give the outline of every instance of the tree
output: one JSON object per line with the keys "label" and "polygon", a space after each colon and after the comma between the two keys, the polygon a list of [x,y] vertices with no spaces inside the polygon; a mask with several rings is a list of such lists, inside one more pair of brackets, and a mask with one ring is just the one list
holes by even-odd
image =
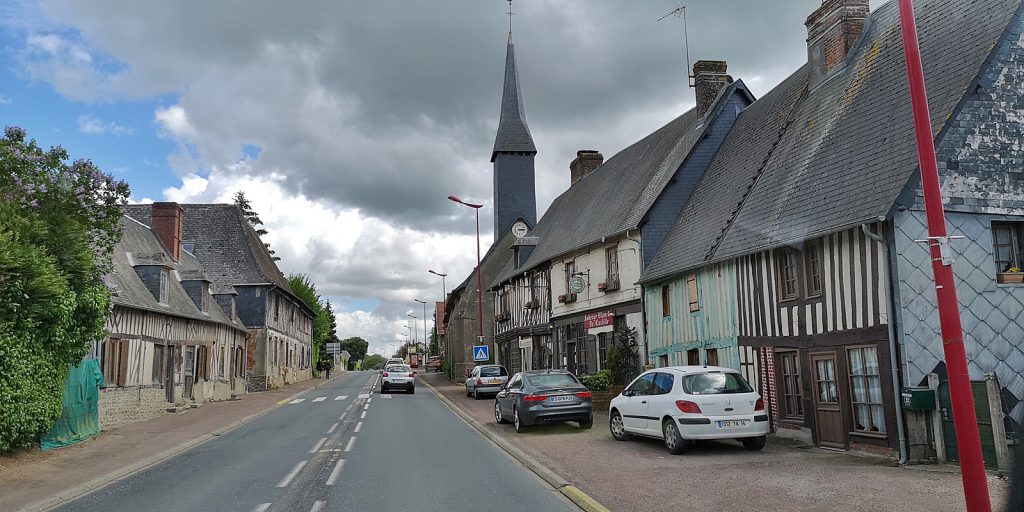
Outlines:
{"label": "tree", "polygon": [[121,209],[130,194],[127,184],[99,171],[88,159],[69,162],[68,152],[59,146],[44,151],[19,128],[7,127],[0,142],[0,405],[0,452],[29,445],[61,415],[64,381],[71,367],[78,364],[88,352],[91,343],[105,338],[104,322],[111,306],[110,292],[101,278],[112,270],[112,251],[122,235]]}
{"label": "tree", "polygon": [[[252,207],[249,199],[245,196],[244,191],[238,190],[233,197],[234,203],[241,209],[246,220],[254,227],[257,234],[261,237],[269,233],[263,226],[262,221]],[[271,249],[268,243],[264,242],[264,245],[274,261],[279,261],[281,257],[277,257],[275,251]]]}
{"label": "tree", "polygon": [[340,341],[342,350],[348,351],[350,355],[350,361],[356,361],[365,359],[368,349],[368,342],[360,337],[351,337]]}
{"label": "tree", "polygon": [[439,355],[439,348],[437,330],[435,326],[431,332],[430,338],[429,353],[434,356]]}
{"label": "tree", "polygon": [[633,379],[640,372],[640,360],[637,352],[636,329],[623,326],[616,330],[613,337],[613,343],[609,346],[607,354],[607,364],[612,376],[612,383],[618,385],[624,385]]}
{"label": "tree", "polygon": [[365,357],[362,361],[361,369],[367,370],[382,369],[386,363],[386,359],[384,356],[377,354],[372,354]]}
{"label": "tree", "polygon": [[322,300],[309,276],[304,274],[291,274],[288,279],[289,286],[294,294],[308,306],[315,314],[312,331],[312,367],[316,369],[320,355],[329,335],[333,318],[333,313],[326,302]]}

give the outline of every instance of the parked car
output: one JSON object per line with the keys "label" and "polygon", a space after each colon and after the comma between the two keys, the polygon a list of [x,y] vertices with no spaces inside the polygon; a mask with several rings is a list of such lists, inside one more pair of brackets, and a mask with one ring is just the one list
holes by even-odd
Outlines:
{"label": "parked car", "polygon": [[403,389],[411,393],[415,393],[415,374],[409,366],[404,364],[397,364],[386,366],[382,374],[381,389],[382,394],[393,389]]}
{"label": "parked car", "polygon": [[467,396],[472,396],[476,399],[479,399],[481,395],[491,393],[496,395],[508,381],[509,375],[507,369],[499,365],[481,365],[473,368],[466,380],[466,392]]}
{"label": "parked car", "polygon": [[555,423],[571,421],[577,422],[584,430],[593,426],[592,394],[572,373],[562,370],[543,370],[516,373],[495,397],[494,414],[497,423],[502,424],[511,421],[517,432],[523,432],[528,426],[545,423]]}
{"label": "parked car", "polygon": [[770,426],[762,397],[756,393],[736,370],[720,367],[683,366],[659,368],[647,371],[638,377],[618,396],[612,399],[609,408],[609,427],[615,440],[626,440],[632,434],[662,439],[670,454],[681,454],[696,440],[721,439],[737,439],[748,449],[756,451],[763,449]]}
{"label": "parked car", "polygon": [[429,373],[429,372],[433,371],[438,373],[442,371],[443,364],[443,360],[438,356],[430,356],[425,365],[425,371]]}

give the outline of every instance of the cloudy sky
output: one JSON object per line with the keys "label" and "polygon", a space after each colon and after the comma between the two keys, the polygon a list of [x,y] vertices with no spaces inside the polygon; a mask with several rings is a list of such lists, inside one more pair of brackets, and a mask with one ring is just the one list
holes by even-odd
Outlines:
{"label": "cloudy sky", "polygon": [[[24,127],[44,145],[60,144],[131,184],[135,201],[226,202],[236,190],[245,190],[270,231],[266,239],[278,253],[284,273],[308,273],[335,304],[341,336],[364,336],[376,352],[404,337],[407,314],[423,315],[415,299],[440,300],[441,284],[427,269],[449,272],[448,288],[462,280],[475,264],[473,221],[470,211],[446,200],[449,193],[488,204],[491,196],[490,150],[497,125],[508,20],[505,0],[353,0],[172,2],[153,0],[5,0],[0,7],[0,123]],[[514,32],[525,107],[537,147],[537,192],[540,214],[569,184],[568,164],[578,148],[597,149],[609,156],[694,106],[693,91],[687,88],[682,23],[678,18],[657,19],[677,6],[676,0],[515,0]],[[804,20],[821,0],[688,0],[691,59],[727,59],[731,75],[744,80],[756,96],[764,93],[806,61]],[[490,210],[483,210],[484,243],[492,240]]]}

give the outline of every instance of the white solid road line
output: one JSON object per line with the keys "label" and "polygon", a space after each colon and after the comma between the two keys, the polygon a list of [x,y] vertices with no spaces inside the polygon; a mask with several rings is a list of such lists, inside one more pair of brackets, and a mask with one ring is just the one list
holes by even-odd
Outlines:
{"label": "white solid road line", "polygon": [[326,397],[320,396],[322,397],[318,397],[312,400],[312,402],[320,402],[326,400],[327,397]]}
{"label": "white solid road line", "polygon": [[326,503],[325,501],[315,501],[310,511],[311,512],[319,512],[322,510]]}
{"label": "white solid road line", "polygon": [[353,436],[354,437],[350,438],[345,448],[346,453],[347,452],[351,451],[355,443],[357,438]]}
{"label": "white solid road line", "polygon": [[309,452],[310,453],[315,453],[324,445],[328,438],[324,437],[319,440]]}
{"label": "white solid road line", "polygon": [[337,396],[333,399],[336,401],[345,400],[349,397],[346,395],[342,395],[341,396]]}
{"label": "white solid road line", "polygon": [[352,404],[351,402],[347,408],[346,407],[346,412],[350,410],[354,405],[354,401]]}
{"label": "white solid road line", "polygon": [[355,433],[359,433],[363,424],[361,421],[359,422],[358,422],[354,430]]}
{"label": "white solid road line", "polygon": [[271,507],[272,503],[264,503],[257,505],[253,510],[253,512],[265,512]]}
{"label": "white solid road line", "polygon": [[291,404],[297,404],[305,401],[307,399],[301,398],[297,398],[299,399],[295,399],[288,403]]}
{"label": "white solid road line", "polygon": [[308,462],[304,460],[297,464],[277,485],[278,488],[282,488],[288,486],[295,477],[303,468]]}
{"label": "white solid road line", "polygon": [[347,412],[345,412],[340,415],[338,419],[339,422],[344,420],[344,419],[347,414]]}
{"label": "white solid road line", "polygon": [[364,410],[368,410],[369,406],[369,403],[367,403],[366,405],[365,403]]}
{"label": "white solid road line", "polygon": [[332,434],[335,431],[339,424],[338,423],[334,423],[326,433],[328,435]]}
{"label": "white solid road line", "polygon": [[342,470],[345,460],[343,459],[339,459],[336,464],[334,468],[326,481],[326,485],[333,486],[336,482]]}
{"label": "white solid road line", "polygon": [[360,418],[361,419],[365,419],[366,415],[367,415],[367,411],[364,410],[361,415]]}

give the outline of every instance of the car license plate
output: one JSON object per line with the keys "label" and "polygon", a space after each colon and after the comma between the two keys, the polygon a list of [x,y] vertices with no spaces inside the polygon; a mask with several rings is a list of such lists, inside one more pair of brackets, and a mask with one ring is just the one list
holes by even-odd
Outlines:
{"label": "car license plate", "polygon": [[500,378],[492,378],[487,380],[487,383],[492,384],[496,384],[500,383]]}
{"label": "car license plate", "polygon": [[747,420],[721,420],[716,422],[719,429],[740,428],[747,428]]}
{"label": "car license plate", "polygon": [[575,398],[571,395],[563,395],[559,396],[553,396],[549,398],[549,402],[555,403],[562,402],[568,402],[573,400]]}

